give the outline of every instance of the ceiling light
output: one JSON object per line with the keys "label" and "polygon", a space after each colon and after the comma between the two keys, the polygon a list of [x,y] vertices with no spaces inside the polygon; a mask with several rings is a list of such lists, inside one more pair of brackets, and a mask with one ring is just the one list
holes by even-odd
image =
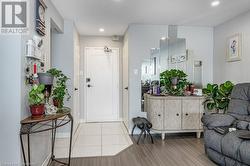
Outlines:
{"label": "ceiling light", "polygon": [[220,1],[218,0],[216,0],[212,2],[211,5],[212,7],[216,7],[216,6],[220,5]]}
{"label": "ceiling light", "polygon": [[166,37],[162,37],[161,40],[166,40]]}
{"label": "ceiling light", "polygon": [[101,28],[100,27],[99,32],[104,32],[104,30],[105,29]]}

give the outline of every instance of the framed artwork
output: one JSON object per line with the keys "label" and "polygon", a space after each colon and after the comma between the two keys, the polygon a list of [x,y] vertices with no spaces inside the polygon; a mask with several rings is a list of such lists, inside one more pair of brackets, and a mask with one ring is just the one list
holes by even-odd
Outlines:
{"label": "framed artwork", "polygon": [[227,61],[230,62],[237,61],[241,60],[241,51],[242,39],[242,35],[240,34],[236,34],[228,38],[227,47]]}

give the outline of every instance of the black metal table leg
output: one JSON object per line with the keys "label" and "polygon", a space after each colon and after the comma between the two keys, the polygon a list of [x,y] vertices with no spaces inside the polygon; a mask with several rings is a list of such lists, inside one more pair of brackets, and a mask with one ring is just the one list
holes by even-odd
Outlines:
{"label": "black metal table leg", "polygon": [[26,157],[24,149],[23,141],[22,136],[22,134],[20,134],[21,148],[24,161],[24,165],[27,166]]}
{"label": "black metal table leg", "polygon": [[30,134],[27,134],[28,148],[28,166],[32,165],[31,164],[30,157]]}
{"label": "black metal table leg", "polygon": [[71,126],[70,137],[70,141],[69,154],[69,160],[68,158],[69,162],[68,160],[68,166],[70,166],[71,160],[71,153],[72,145],[72,141],[73,137],[72,139],[73,135],[73,118],[70,114],[69,117],[71,121]]}
{"label": "black metal table leg", "polygon": [[55,145],[56,131],[57,120],[53,120],[55,121],[52,121],[52,128],[53,126],[52,133],[51,148],[51,156],[52,162],[55,158],[54,151]]}

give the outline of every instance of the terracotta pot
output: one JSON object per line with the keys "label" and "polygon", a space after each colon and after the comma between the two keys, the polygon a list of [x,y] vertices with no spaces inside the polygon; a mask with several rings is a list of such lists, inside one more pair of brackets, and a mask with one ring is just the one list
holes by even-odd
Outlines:
{"label": "terracotta pot", "polygon": [[53,105],[58,108],[60,108],[62,104],[63,103],[59,100],[55,99],[53,99]]}
{"label": "terracotta pot", "polygon": [[40,117],[44,115],[45,111],[45,109],[44,104],[39,104],[41,105],[34,105],[30,106],[30,111],[32,115],[32,117]]}

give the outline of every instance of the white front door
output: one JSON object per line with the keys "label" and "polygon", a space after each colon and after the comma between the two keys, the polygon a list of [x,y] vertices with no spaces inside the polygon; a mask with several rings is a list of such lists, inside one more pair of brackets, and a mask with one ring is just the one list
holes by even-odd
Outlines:
{"label": "white front door", "polygon": [[89,47],[85,49],[85,80],[86,100],[86,105],[85,109],[86,113],[86,121],[89,122],[115,121],[118,120],[119,114],[118,116],[119,110],[119,48],[112,48],[112,53],[105,53],[103,48],[93,48]]}

